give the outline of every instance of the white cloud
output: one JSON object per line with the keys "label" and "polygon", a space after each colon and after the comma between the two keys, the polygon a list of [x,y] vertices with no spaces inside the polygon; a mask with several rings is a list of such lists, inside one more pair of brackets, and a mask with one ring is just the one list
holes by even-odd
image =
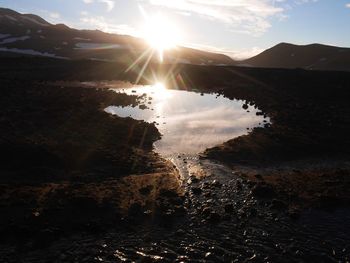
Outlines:
{"label": "white cloud", "polygon": [[51,12],[49,15],[51,18],[56,19],[60,18],[61,16],[59,13],[55,12]]}
{"label": "white cloud", "polygon": [[346,7],[349,8],[350,8],[350,3],[346,4]]}
{"label": "white cloud", "polygon": [[233,50],[228,48],[220,48],[208,45],[196,44],[186,44],[183,46],[186,46],[192,48],[210,52],[224,54],[234,59],[235,60],[243,60],[254,56],[264,51],[264,49],[257,47],[250,48],[237,50]]}
{"label": "white cloud", "polygon": [[150,4],[157,6],[173,9],[179,11],[202,16],[213,20],[217,20],[230,25],[234,31],[256,35],[259,35],[267,31],[271,25],[269,21],[270,18],[275,16],[282,15],[284,10],[283,8],[276,5],[276,0],[170,0],[150,0]]}
{"label": "white cloud", "polygon": [[295,3],[298,4],[315,3],[319,1],[317,0],[295,0]]}
{"label": "white cloud", "polygon": [[107,8],[107,11],[109,11],[113,10],[115,6],[115,2],[112,0],[81,0],[86,4],[91,4],[97,2],[101,3],[106,4]]}
{"label": "white cloud", "polygon": [[110,11],[114,9],[115,3],[114,1],[110,0],[98,0],[98,1],[107,5],[107,11]]}
{"label": "white cloud", "polygon": [[104,17],[100,16],[89,16],[85,15],[80,18],[80,22],[84,23],[84,28],[88,27],[100,30],[105,32],[125,35],[129,35],[138,37],[140,36],[140,32],[136,29],[131,26],[124,24],[120,24],[116,25],[115,23],[107,21]]}

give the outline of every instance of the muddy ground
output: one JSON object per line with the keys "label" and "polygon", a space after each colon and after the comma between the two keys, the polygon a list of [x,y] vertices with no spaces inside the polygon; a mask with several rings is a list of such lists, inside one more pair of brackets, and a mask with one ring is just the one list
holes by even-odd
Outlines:
{"label": "muddy ground", "polygon": [[167,82],[169,87],[219,93],[227,97],[246,100],[248,104],[255,105],[273,121],[264,128],[258,128],[243,136],[208,150],[199,157],[177,156],[170,162],[153,152],[152,143],[161,137],[154,125],[130,119],[122,119],[103,112],[104,107],[111,105],[137,105],[137,98],[114,93],[96,86],[63,85],[66,80],[86,81],[115,79],[133,82],[137,79],[138,69],[125,73],[125,65],[86,61],[74,62],[24,58],[4,60],[0,63],[1,88],[0,139],[1,158],[0,163],[1,257],[4,262],[117,262],[121,261],[276,262],[347,262],[349,258],[349,180],[350,84],[350,74],[341,72],[316,72],[300,70],[254,69],[231,67],[205,67],[185,65],[150,65],[140,83],[152,83],[154,74]]}

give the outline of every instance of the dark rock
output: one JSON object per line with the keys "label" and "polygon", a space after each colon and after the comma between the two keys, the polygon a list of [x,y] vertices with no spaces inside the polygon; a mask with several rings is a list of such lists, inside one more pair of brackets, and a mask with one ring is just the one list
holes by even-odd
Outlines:
{"label": "dark rock", "polygon": [[299,219],[300,215],[300,212],[297,210],[291,210],[287,212],[289,213],[288,214],[291,219],[295,220]]}
{"label": "dark rock", "polygon": [[139,191],[141,194],[146,196],[150,194],[150,193],[153,188],[153,186],[146,186],[148,187],[144,187],[140,189],[139,190]]}
{"label": "dark rock", "polygon": [[283,210],[289,207],[288,206],[286,203],[282,202],[284,201],[274,199],[271,204],[270,207],[272,209],[279,210]]}
{"label": "dark rock", "polygon": [[219,188],[223,185],[218,181],[216,180],[213,180],[212,185],[213,186]]}
{"label": "dark rock", "polygon": [[234,207],[233,204],[226,204],[224,208],[225,212],[228,213],[232,213],[234,211]]}
{"label": "dark rock", "polygon": [[255,197],[262,198],[270,198],[275,196],[276,195],[275,191],[271,186],[264,184],[258,184],[252,189],[252,193]]}
{"label": "dark rock", "polygon": [[191,189],[193,193],[193,194],[198,195],[200,195],[202,193],[202,189],[198,187],[192,187]]}
{"label": "dark rock", "polygon": [[257,214],[258,214],[256,209],[255,208],[251,208],[250,212],[250,216],[253,217],[257,216]]}
{"label": "dark rock", "polygon": [[214,224],[216,224],[220,222],[221,221],[221,217],[218,213],[214,212],[210,213],[210,214],[208,218],[208,221]]}
{"label": "dark rock", "polygon": [[143,210],[141,204],[137,203],[132,203],[134,204],[130,205],[128,212],[129,216],[137,216],[142,214],[143,212]]}
{"label": "dark rock", "polygon": [[212,209],[208,207],[204,207],[202,211],[202,215],[204,215],[206,217],[210,215],[212,211]]}
{"label": "dark rock", "polygon": [[36,243],[35,241],[35,246],[39,248],[39,247],[42,248],[49,246],[57,237],[57,233],[55,233],[55,231],[51,229],[45,229],[41,231],[40,231],[37,238]]}
{"label": "dark rock", "polygon": [[195,183],[199,182],[199,179],[194,176],[191,176],[190,179],[192,182],[193,183]]}
{"label": "dark rock", "polygon": [[165,189],[161,189],[160,191],[160,195],[163,197],[171,198],[175,198],[179,197],[178,193],[174,191]]}
{"label": "dark rock", "polygon": [[260,180],[262,180],[262,175],[258,174],[256,174],[255,177],[256,178]]}

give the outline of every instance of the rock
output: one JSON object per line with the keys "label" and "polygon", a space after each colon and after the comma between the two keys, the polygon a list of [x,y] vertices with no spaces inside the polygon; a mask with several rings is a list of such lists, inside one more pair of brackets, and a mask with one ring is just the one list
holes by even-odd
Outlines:
{"label": "rock", "polygon": [[216,224],[220,222],[221,221],[221,217],[218,213],[214,212],[211,212],[208,218],[208,221],[214,224]]}
{"label": "rock", "polygon": [[204,215],[206,217],[210,215],[212,211],[212,209],[208,207],[204,207],[202,211],[202,215]]}
{"label": "rock", "polygon": [[212,184],[211,182],[212,186],[219,188],[223,185],[218,181],[217,180],[213,180]]}
{"label": "rock", "polygon": [[193,193],[193,194],[198,195],[200,195],[202,193],[202,189],[198,187],[192,187],[191,189]]}
{"label": "rock", "polygon": [[141,188],[140,190],[139,188],[139,191],[141,194],[146,196],[150,194],[150,193],[153,188],[153,186],[149,185],[149,186]]}
{"label": "rock", "polygon": [[176,236],[183,236],[187,233],[182,229],[178,229],[175,233]]}
{"label": "rock", "polygon": [[160,195],[163,197],[170,198],[176,198],[178,197],[178,193],[175,191],[165,189],[161,189],[160,191]]}
{"label": "rock", "polygon": [[193,183],[195,183],[199,182],[199,179],[194,176],[191,176],[190,179],[192,182]]}
{"label": "rock", "polygon": [[128,213],[131,216],[137,216],[142,214],[143,212],[143,210],[141,204],[137,203],[132,203],[134,204],[131,204],[129,208]]}
{"label": "rock", "polygon": [[260,179],[258,180],[262,180],[262,175],[258,174],[255,174],[255,178]]}
{"label": "rock", "polygon": [[279,210],[283,210],[287,208],[288,206],[287,204],[280,200],[274,199],[271,204],[270,207],[272,209]]}
{"label": "rock", "polygon": [[232,213],[234,211],[234,207],[233,204],[226,204],[224,207],[225,212],[228,213]]}
{"label": "rock", "polygon": [[57,233],[55,233],[55,231],[51,229],[45,229],[39,232],[35,243],[36,247],[41,248],[47,247],[48,246],[57,239]]}
{"label": "rock", "polygon": [[173,209],[175,209],[175,212],[176,216],[182,216],[186,214],[186,209],[182,206],[177,206]]}
{"label": "rock", "polygon": [[295,220],[299,219],[300,215],[300,212],[298,210],[292,209],[294,210],[289,210],[288,213],[289,217],[294,220]]}
{"label": "rock", "polygon": [[252,217],[256,217],[257,215],[258,214],[256,209],[255,208],[251,208],[250,212],[250,216]]}
{"label": "rock", "polygon": [[274,190],[271,186],[264,184],[258,184],[252,189],[252,193],[255,197],[262,198],[270,198],[275,196],[276,194]]}
{"label": "rock", "polygon": [[247,184],[249,188],[253,188],[257,183],[253,181],[247,181]]}

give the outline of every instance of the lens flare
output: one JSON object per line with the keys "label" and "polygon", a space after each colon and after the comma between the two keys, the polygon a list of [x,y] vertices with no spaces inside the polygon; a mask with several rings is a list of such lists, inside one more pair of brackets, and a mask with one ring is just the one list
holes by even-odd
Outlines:
{"label": "lens flare", "polygon": [[168,19],[159,14],[152,17],[148,17],[146,23],[144,31],[144,37],[152,48],[158,52],[160,61],[163,62],[164,57],[164,51],[170,49],[175,48],[180,40],[180,33],[178,29],[175,24],[171,23]]}

